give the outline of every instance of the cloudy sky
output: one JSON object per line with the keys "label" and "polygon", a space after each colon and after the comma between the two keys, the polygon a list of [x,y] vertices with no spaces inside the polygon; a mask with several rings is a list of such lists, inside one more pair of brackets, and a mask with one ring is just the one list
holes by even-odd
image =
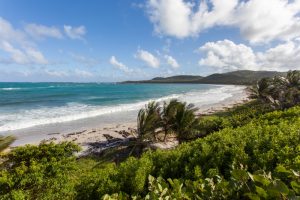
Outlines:
{"label": "cloudy sky", "polygon": [[102,82],[113,81],[146,79],[158,76],[168,76],[178,74],[190,74],[205,75],[217,72],[224,72],[247,69],[252,70],[271,70],[286,71],[290,69],[300,69],[300,0],[127,0],[113,0],[92,1],[76,0],[28,0],[24,1],[16,0],[0,0],[0,81],[97,81]]}

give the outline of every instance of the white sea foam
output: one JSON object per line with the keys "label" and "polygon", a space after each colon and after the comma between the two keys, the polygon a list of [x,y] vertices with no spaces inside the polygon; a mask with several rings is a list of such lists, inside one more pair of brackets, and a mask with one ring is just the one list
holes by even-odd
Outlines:
{"label": "white sea foam", "polygon": [[102,115],[108,115],[113,113],[122,112],[132,111],[137,110],[141,108],[150,101],[154,100],[159,102],[164,101],[170,100],[175,98],[186,102],[201,106],[206,105],[211,105],[219,102],[231,97],[242,90],[245,87],[239,86],[224,86],[202,91],[195,91],[189,92],[182,94],[174,94],[160,98],[154,99],[149,99],[146,101],[142,101],[134,103],[116,105],[114,106],[94,106],[82,104],[74,103],[70,103],[65,106],[61,107],[52,107],[50,108],[46,107],[21,111],[23,112],[4,114],[0,112],[0,132],[7,131],[22,129],[40,125],[53,124],[67,122],[82,119],[94,117]]}
{"label": "white sea foam", "polygon": [[1,90],[3,91],[7,91],[22,90],[32,90],[41,89],[56,88],[69,87],[71,86],[65,85],[50,85],[52,86],[38,87],[30,87],[14,88],[11,87],[7,88],[0,88],[0,92]]}
{"label": "white sea foam", "polygon": [[0,90],[6,91],[15,90],[20,90],[22,88],[0,88]]}

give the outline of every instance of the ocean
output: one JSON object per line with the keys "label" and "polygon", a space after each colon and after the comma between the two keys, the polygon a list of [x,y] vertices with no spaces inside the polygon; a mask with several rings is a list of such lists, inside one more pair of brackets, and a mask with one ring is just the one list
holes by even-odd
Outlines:
{"label": "ocean", "polygon": [[212,105],[231,97],[237,92],[241,90],[241,86],[208,85],[198,84],[128,84],[106,83],[0,83],[0,134],[20,134],[23,132],[64,131],[70,131],[72,127],[79,128],[79,126],[95,126],[102,123],[109,123],[117,121],[135,121],[138,110],[143,107],[146,103],[153,100],[158,101],[170,100],[174,98],[201,106],[208,105]]}

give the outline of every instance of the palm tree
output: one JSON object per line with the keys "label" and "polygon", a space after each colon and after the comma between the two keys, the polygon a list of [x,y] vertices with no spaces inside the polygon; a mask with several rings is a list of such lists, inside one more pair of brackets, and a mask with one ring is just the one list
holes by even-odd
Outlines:
{"label": "palm tree", "polygon": [[197,132],[197,128],[199,124],[199,120],[196,116],[195,112],[197,111],[193,104],[182,103],[175,99],[174,99],[167,103],[165,102],[162,109],[161,116],[161,121],[162,129],[164,132],[164,142],[166,139],[167,135],[171,133],[175,133],[180,143],[184,140],[187,139]]}
{"label": "palm tree", "polygon": [[198,132],[199,122],[199,118],[197,118],[195,112],[197,111],[197,107],[196,109],[193,104],[189,104],[180,102],[176,105],[176,111],[175,116],[171,130],[175,133],[176,133],[178,140],[180,143],[185,140],[190,138],[195,134]]}
{"label": "palm tree", "polygon": [[271,95],[271,91],[273,91],[275,87],[273,84],[273,79],[269,78],[262,78],[256,85],[251,88],[250,89],[250,97],[252,98],[261,100],[267,102],[269,101],[272,102],[274,101]]}
{"label": "palm tree", "polygon": [[176,134],[180,142],[189,138],[193,134],[197,132],[197,128],[199,124],[199,119],[197,118],[195,113],[197,110],[194,105],[180,102],[174,99],[164,103],[161,109],[159,103],[151,102],[142,109],[139,112],[137,120],[137,137],[141,144],[148,140],[158,140],[157,135],[158,131],[164,131],[164,142],[166,139],[168,134],[172,133]]}
{"label": "palm tree", "polygon": [[132,149],[130,153],[131,156],[134,151],[139,156],[150,141],[157,140],[157,132],[156,132],[160,125],[160,108],[159,104],[153,101],[144,106],[146,107],[141,109],[140,110],[137,117],[137,135],[136,140],[133,144]]}
{"label": "palm tree", "polygon": [[15,141],[15,138],[11,136],[5,136],[7,137],[3,136],[0,136],[0,152],[6,149],[9,145]]}
{"label": "palm tree", "polygon": [[261,101],[270,105],[274,108],[283,109],[291,107],[300,103],[300,71],[289,71],[286,77],[279,76],[272,78],[264,78],[259,81],[256,86],[250,89],[251,94],[250,97],[255,98]]}
{"label": "palm tree", "polygon": [[177,110],[177,108],[180,103],[180,102],[177,101],[179,100],[173,99],[168,102],[170,103],[164,102],[163,107],[161,113],[161,121],[160,125],[162,126],[162,129],[164,133],[164,142],[166,139],[168,134],[169,134],[173,127],[171,126],[174,126],[175,118]]}
{"label": "palm tree", "polygon": [[159,126],[161,120],[160,119],[160,110],[159,103],[157,103],[153,101],[153,102],[148,103],[145,107],[139,111],[137,119],[137,131],[138,137],[141,141],[142,140],[153,138],[156,140],[157,140],[156,131]]}
{"label": "palm tree", "polygon": [[286,78],[288,86],[290,87],[294,87],[298,89],[300,89],[300,72],[299,70],[295,70],[293,71],[289,71]]}

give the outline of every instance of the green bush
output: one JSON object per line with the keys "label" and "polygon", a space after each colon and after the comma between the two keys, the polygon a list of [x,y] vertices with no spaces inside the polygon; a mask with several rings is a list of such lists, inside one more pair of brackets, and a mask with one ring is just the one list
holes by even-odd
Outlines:
{"label": "green bush", "polygon": [[[122,192],[124,197],[124,192],[130,195],[145,196],[148,189],[149,185],[146,179],[149,175],[156,177],[161,177],[165,180],[169,178],[183,180],[189,180],[198,187],[209,187],[210,182],[206,179],[214,179],[218,176],[221,181],[219,196],[214,193],[211,194],[214,199],[221,198],[223,194],[226,195],[228,188],[221,188],[234,178],[233,173],[234,169],[240,169],[241,165],[246,167],[248,173],[257,173],[263,170],[267,172],[275,173],[276,169],[281,166],[289,170],[299,171],[300,167],[300,108],[296,107],[286,111],[276,111],[262,116],[253,120],[244,126],[236,128],[226,128],[220,131],[198,140],[180,145],[178,148],[168,151],[159,150],[155,152],[146,152],[140,159],[130,158],[115,169],[114,173],[110,176],[109,180],[114,180],[117,185],[114,191],[104,187],[95,188],[99,195],[109,194]],[[292,181],[286,174],[281,180],[288,188],[289,190],[293,190]],[[237,184],[235,191],[231,191],[229,195],[233,195],[239,191],[243,197],[246,195],[246,190],[238,188],[243,186]],[[296,182],[294,187],[297,187],[298,182]],[[248,181],[252,177],[246,177]],[[280,179],[276,177],[274,181]],[[202,180],[199,184],[196,182]],[[247,198],[250,198],[250,193]],[[270,195],[266,189],[268,195]]]}
{"label": "green bush", "polygon": [[199,127],[198,126],[199,131],[199,135],[196,136],[198,137],[202,137],[206,136],[211,133],[222,130],[222,129],[227,128],[236,128],[242,126],[243,126],[249,123],[254,119],[264,114],[272,111],[270,108],[263,104],[262,104],[258,101],[252,101],[245,104],[236,106],[232,108],[226,110],[209,116],[204,116],[200,118]]}
{"label": "green bush", "polygon": [[[17,148],[3,158],[5,162],[1,165],[0,178],[0,199],[160,199],[275,199],[299,199],[300,171],[300,107],[294,107],[284,111],[276,111],[259,115],[259,111],[245,112],[243,117],[229,118],[239,114],[243,109],[212,117],[205,118],[206,121],[202,121],[202,127],[210,132],[207,136],[194,141],[181,144],[177,148],[170,150],[147,151],[139,158],[130,158],[118,165],[113,163],[101,164],[84,158],[76,161],[73,153],[78,151],[78,147],[72,143],[52,144],[41,144],[37,146],[27,146]],[[247,119],[246,122],[233,123],[235,118],[242,119]]]}
{"label": "green bush", "polygon": [[38,146],[28,145],[24,147],[18,147],[4,157],[5,161],[1,166],[2,170],[0,172],[0,199],[71,199],[74,195],[74,184],[71,180],[71,173],[75,170],[76,166],[75,158],[73,155],[74,152],[79,151],[79,147],[77,145],[70,143],[63,143],[56,145],[52,143],[48,144],[43,143]]}

